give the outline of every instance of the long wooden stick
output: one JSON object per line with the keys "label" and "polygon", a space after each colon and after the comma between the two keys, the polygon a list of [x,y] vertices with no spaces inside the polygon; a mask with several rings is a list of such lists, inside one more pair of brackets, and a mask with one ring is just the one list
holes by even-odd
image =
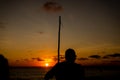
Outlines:
{"label": "long wooden stick", "polygon": [[59,16],[59,24],[58,37],[58,64],[60,61],[60,38],[61,26],[61,16]]}

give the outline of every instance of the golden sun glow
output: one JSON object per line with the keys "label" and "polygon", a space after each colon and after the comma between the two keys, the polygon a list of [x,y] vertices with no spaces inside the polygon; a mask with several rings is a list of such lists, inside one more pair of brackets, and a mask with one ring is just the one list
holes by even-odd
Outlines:
{"label": "golden sun glow", "polygon": [[57,63],[51,58],[45,58],[44,61],[43,61],[39,64],[43,67],[51,67],[55,65]]}
{"label": "golden sun glow", "polygon": [[45,66],[48,67],[49,65],[50,64],[46,63]]}

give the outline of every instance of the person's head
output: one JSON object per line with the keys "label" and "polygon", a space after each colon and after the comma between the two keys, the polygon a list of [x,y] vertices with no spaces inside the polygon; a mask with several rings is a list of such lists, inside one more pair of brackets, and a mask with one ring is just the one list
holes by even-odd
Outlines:
{"label": "person's head", "polygon": [[65,52],[65,57],[66,61],[70,62],[74,62],[76,58],[76,54],[74,50],[74,49],[69,48],[69,50],[68,48]]}
{"label": "person's head", "polygon": [[8,63],[7,57],[6,59],[1,53],[0,55],[0,65],[3,63]]}
{"label": "person's head", "polygon": [[3,60],[4,58],[4,57],[1,53],[0,55],[0,60]]}

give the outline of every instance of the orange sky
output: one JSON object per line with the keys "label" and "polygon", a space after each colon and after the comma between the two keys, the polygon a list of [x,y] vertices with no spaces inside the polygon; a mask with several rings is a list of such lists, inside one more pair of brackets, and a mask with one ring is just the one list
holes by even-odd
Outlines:
{"label": "orange sky", "polygon": [[[69,48],[73,48],[76,52],[78,57],[76,62],[81,63],[86,65],[91,64],[101,63],[108,64],[106,63],[113,64],[118,64],[120,60],[120,36],[119,38],[120,30],[120,25],[118,17],[120,16],[120,9],[119,11],[120,6],[117,1],[112,0],[108,1],[100,0],[77,0],[73,1],[67,0],[55,0],[56,2],[57,3],[53,3],[59,7],[54,7],[56,6],[52,5],[52,8],[48,9],[44,5],[49,0],[40,0],[20,1],[16,0],[8,1],[10,0],[0,1],[0,53],[4,55],[9,61],[10,65],[15,66],[43,66],[48,62],[50,66],[54,65],[56,63],[57,57],[58,32],[58,19],[59,15],[62,17],[61,36],[60,56],[61,54],[63,60],[65,50]],[[99,59],[95,57],[92,58],[96,61],[91,61],[90,55],[97,55],[102,57]],[[106,56],[110,58],[103,58],[103,57],[107,57]]]}

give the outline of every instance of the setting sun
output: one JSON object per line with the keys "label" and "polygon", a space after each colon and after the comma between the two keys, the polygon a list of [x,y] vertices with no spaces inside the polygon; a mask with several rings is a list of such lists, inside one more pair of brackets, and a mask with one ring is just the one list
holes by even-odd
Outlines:
{"label": "setting sun", "polygon": [[49,65],[50,64],[46,63],[45,66],[48,67]]}

